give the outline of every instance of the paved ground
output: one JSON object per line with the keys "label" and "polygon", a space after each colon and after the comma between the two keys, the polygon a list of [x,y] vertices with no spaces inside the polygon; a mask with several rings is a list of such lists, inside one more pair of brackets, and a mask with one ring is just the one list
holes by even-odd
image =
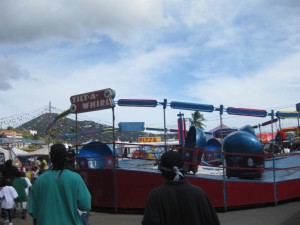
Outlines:
{"label": "paved ground", "polygon": [[[268,206],[256,208],[248,209],[237,210],[233,210],[226,212],[219,212],[218,214],[220,221],[222,225],[300,225],[300,200],[296,201],[286,203],[282,203],[276,206]],[[142,213],[137,214],[121,213],[117,214],[113,213],[108,213],[98,212],[92,211],[90,217],[90,225],[140,225],[142,218]],[[29,215],[25,221],[19,218],[15,218],[12,223],[15,225],[32,225],[32,221]]]}

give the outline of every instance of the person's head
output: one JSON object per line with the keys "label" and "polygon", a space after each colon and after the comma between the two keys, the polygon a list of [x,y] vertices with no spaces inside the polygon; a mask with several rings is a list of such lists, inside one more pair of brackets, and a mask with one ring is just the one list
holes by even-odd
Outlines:
{"label": "person's head", "polygon": [[63,169],[65,165],[66,159],[66,149],[64,145],[62,144],[53,144],[50,149],[50,159],[53,165],[53,168],[56,169]]}
{"label": "person's head", "polygon": [[18,170],[16,173],[16,177],[19,178],[21,177],[21,172]]}
{"label": "person's head", "polygon": [[6,161],[5,164],[6,167],[11,167],[13,162],[10,158],[9,160]]}
{"label": "person's head", "polygon": [[5,181],[5,185],[8,186],[12,186],[12,179],[10,178],[6,178]]}
{"label": "person's head", "polygon": [[176,151],[171,150],[164,153],[161,157],[159,168],[162,173],[162,176],[167,180],[172,180],[177,181],[181,175],[182,178],[183,176],[183,167],[184,165],[182,155]]}
{"label": "person's head", "polygon": [[21,171],[20,174],[21,177],[25,177],[26,175],[24,171]]}

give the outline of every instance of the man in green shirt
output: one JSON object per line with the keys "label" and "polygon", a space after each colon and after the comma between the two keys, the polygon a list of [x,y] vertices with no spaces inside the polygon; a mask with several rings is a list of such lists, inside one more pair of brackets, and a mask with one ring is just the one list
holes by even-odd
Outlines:
{"label": "man in green shirt", "polygon": [[18,198],[16,200],[16,206],[15,210],[21,210],[22,212],[22,218],[25,219],[26,217],[27,209],[27,205],[28,197],[26,193],[26,189],[28,186],[26,180],[21,177],[21,173],[18,171],[17,175],[14,179],[12,183],[13,188],[14,187],[18,194]]}
{"label": "man in green shirt", "polygon": [[36,225],[62,225],[66,224],[71,225],[83,225],[77,209],[87,212],[91,210],[91,196],[81,176],[78,174],[65,168],[66,156],[66,149],[64,145],[60,144],[55,144],[51,146],[50,152],[50,156],[53,168],[44,173],[36,179],[32,187],[31,198],[30,196],[29,213],[33,218]]}

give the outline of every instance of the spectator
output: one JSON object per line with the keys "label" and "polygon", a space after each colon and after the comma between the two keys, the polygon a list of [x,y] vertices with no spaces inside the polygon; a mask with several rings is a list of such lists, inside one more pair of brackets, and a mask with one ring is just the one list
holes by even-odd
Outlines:
{"label": "spectator", "polygon": [[68,146],[67,155],[67,168],[71,170],[74,170],[75,168],[76,154],[74,148],[73,150],[71,146]]}
{"label": "spectator", "polygon": [[143,225],[183,225],[187,224],[192,225],[219,225],[219,219],[209,199],[202,189],[191,184],[184,178],[183,171],[183,162],[181,154],[175,151],[168,151],[162,155],[160,165],[159,167],[164,178],[164,183],[159,187],[151,191],[148,198],[142,222]]}
{"label": "spectator", "polygon": [[39,165],[38,176],[39,176],[47,170],[49,169],[49,167],[47,161],[42,157],[38,157],[37,159],[39,163],[37,164]]}
{"label": "spectator", "polygon": [[12,181],[11,178],[6,178],[5,181],[5,185],[0,191],[0,197],[2,200],[1,206],[2,212],[2,216],[4,219],[4,224],[7,225],[12,225],[13,211],[14,206],[16,198],[18,197],[17,191],[15,189],[12,185]]}
{"label": "spectator", "polygon": [[24,213],[22,214],[22,218],[25,219],[26,219],[27,211],[27,206],[30,191],[29,193],[29,191],[32,185],[32,184],[29,178],[25,176],[27,175],[23,172],[21,172],[21,177],[26,181],[27,185],[27,188],[26,186],[25,190],[27,197],[26,205],[24,205],[24,209],[25,209]]}
{"label": "spectator", "polygon": [[[66,158],[66,149],[64,145],[60,144],[55,144],[51,146],[50,152],[50,156],[53,168],[45,172],[37,178],[32,187],[31,196],[30,195],[29,213],[33,218],[36,225],[52,225],[56,224],[81,225],[82,223],[80,216],[77,210],[78,209],[87,213],[91,208],[91,196],[84,181],[80,175],[65,168]],[[52,205],[55,204],[55,207]]]}
{"label": "spectator", "polygon": [[29,190],[32,185],[32,184],[29,178],[25,176],[27,175],[23,172],[21,172],[21,177],[25,180],[27,184],[27,189],[26,187],[25,191],[27,195],[28,197],[29,195]]}
{"label": "spectator", "polygon": [[37,179],[39,171],[39,167],[37,166],[33,166],[32,169],[31,179],[33,183],[36,179]]}
{"label": "spectator", "polygon": [[278,130],[276,135],[275,137],[275,141],[279,149],[279,152],[277,153],[284,153],[284,146],[283,144],[286,139],[286,133],[284,131],[280,130]]}
{"label": "spectator", "polygon": [[2,169],[2,174],[5,181],[7,179],[5,178],[10,178],[12,180],[18,175],[19,171],[17,167],[13,165],[13,161],[10,159],[6,161],[4,167]]}
{"label": "spectator", "polygon": [[26,193],[26,189],[28,186],[26,180],[21,177],[21,173],[19,172],[18,171],[17,177],[13,180],[12,184],[18,194],[18,197],[16,203],[16,211],[21,211],[22,216],[22,220],[26,218],[27,210],[27,205],[28,197]]}

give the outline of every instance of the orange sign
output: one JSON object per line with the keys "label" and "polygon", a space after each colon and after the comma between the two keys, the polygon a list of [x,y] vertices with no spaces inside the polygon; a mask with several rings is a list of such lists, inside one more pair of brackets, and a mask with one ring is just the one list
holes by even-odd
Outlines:
{"label": "orange sign", "polygon": [[161,141],[161,137],[139,137],[138,140],[138,142],[160,142]]}

